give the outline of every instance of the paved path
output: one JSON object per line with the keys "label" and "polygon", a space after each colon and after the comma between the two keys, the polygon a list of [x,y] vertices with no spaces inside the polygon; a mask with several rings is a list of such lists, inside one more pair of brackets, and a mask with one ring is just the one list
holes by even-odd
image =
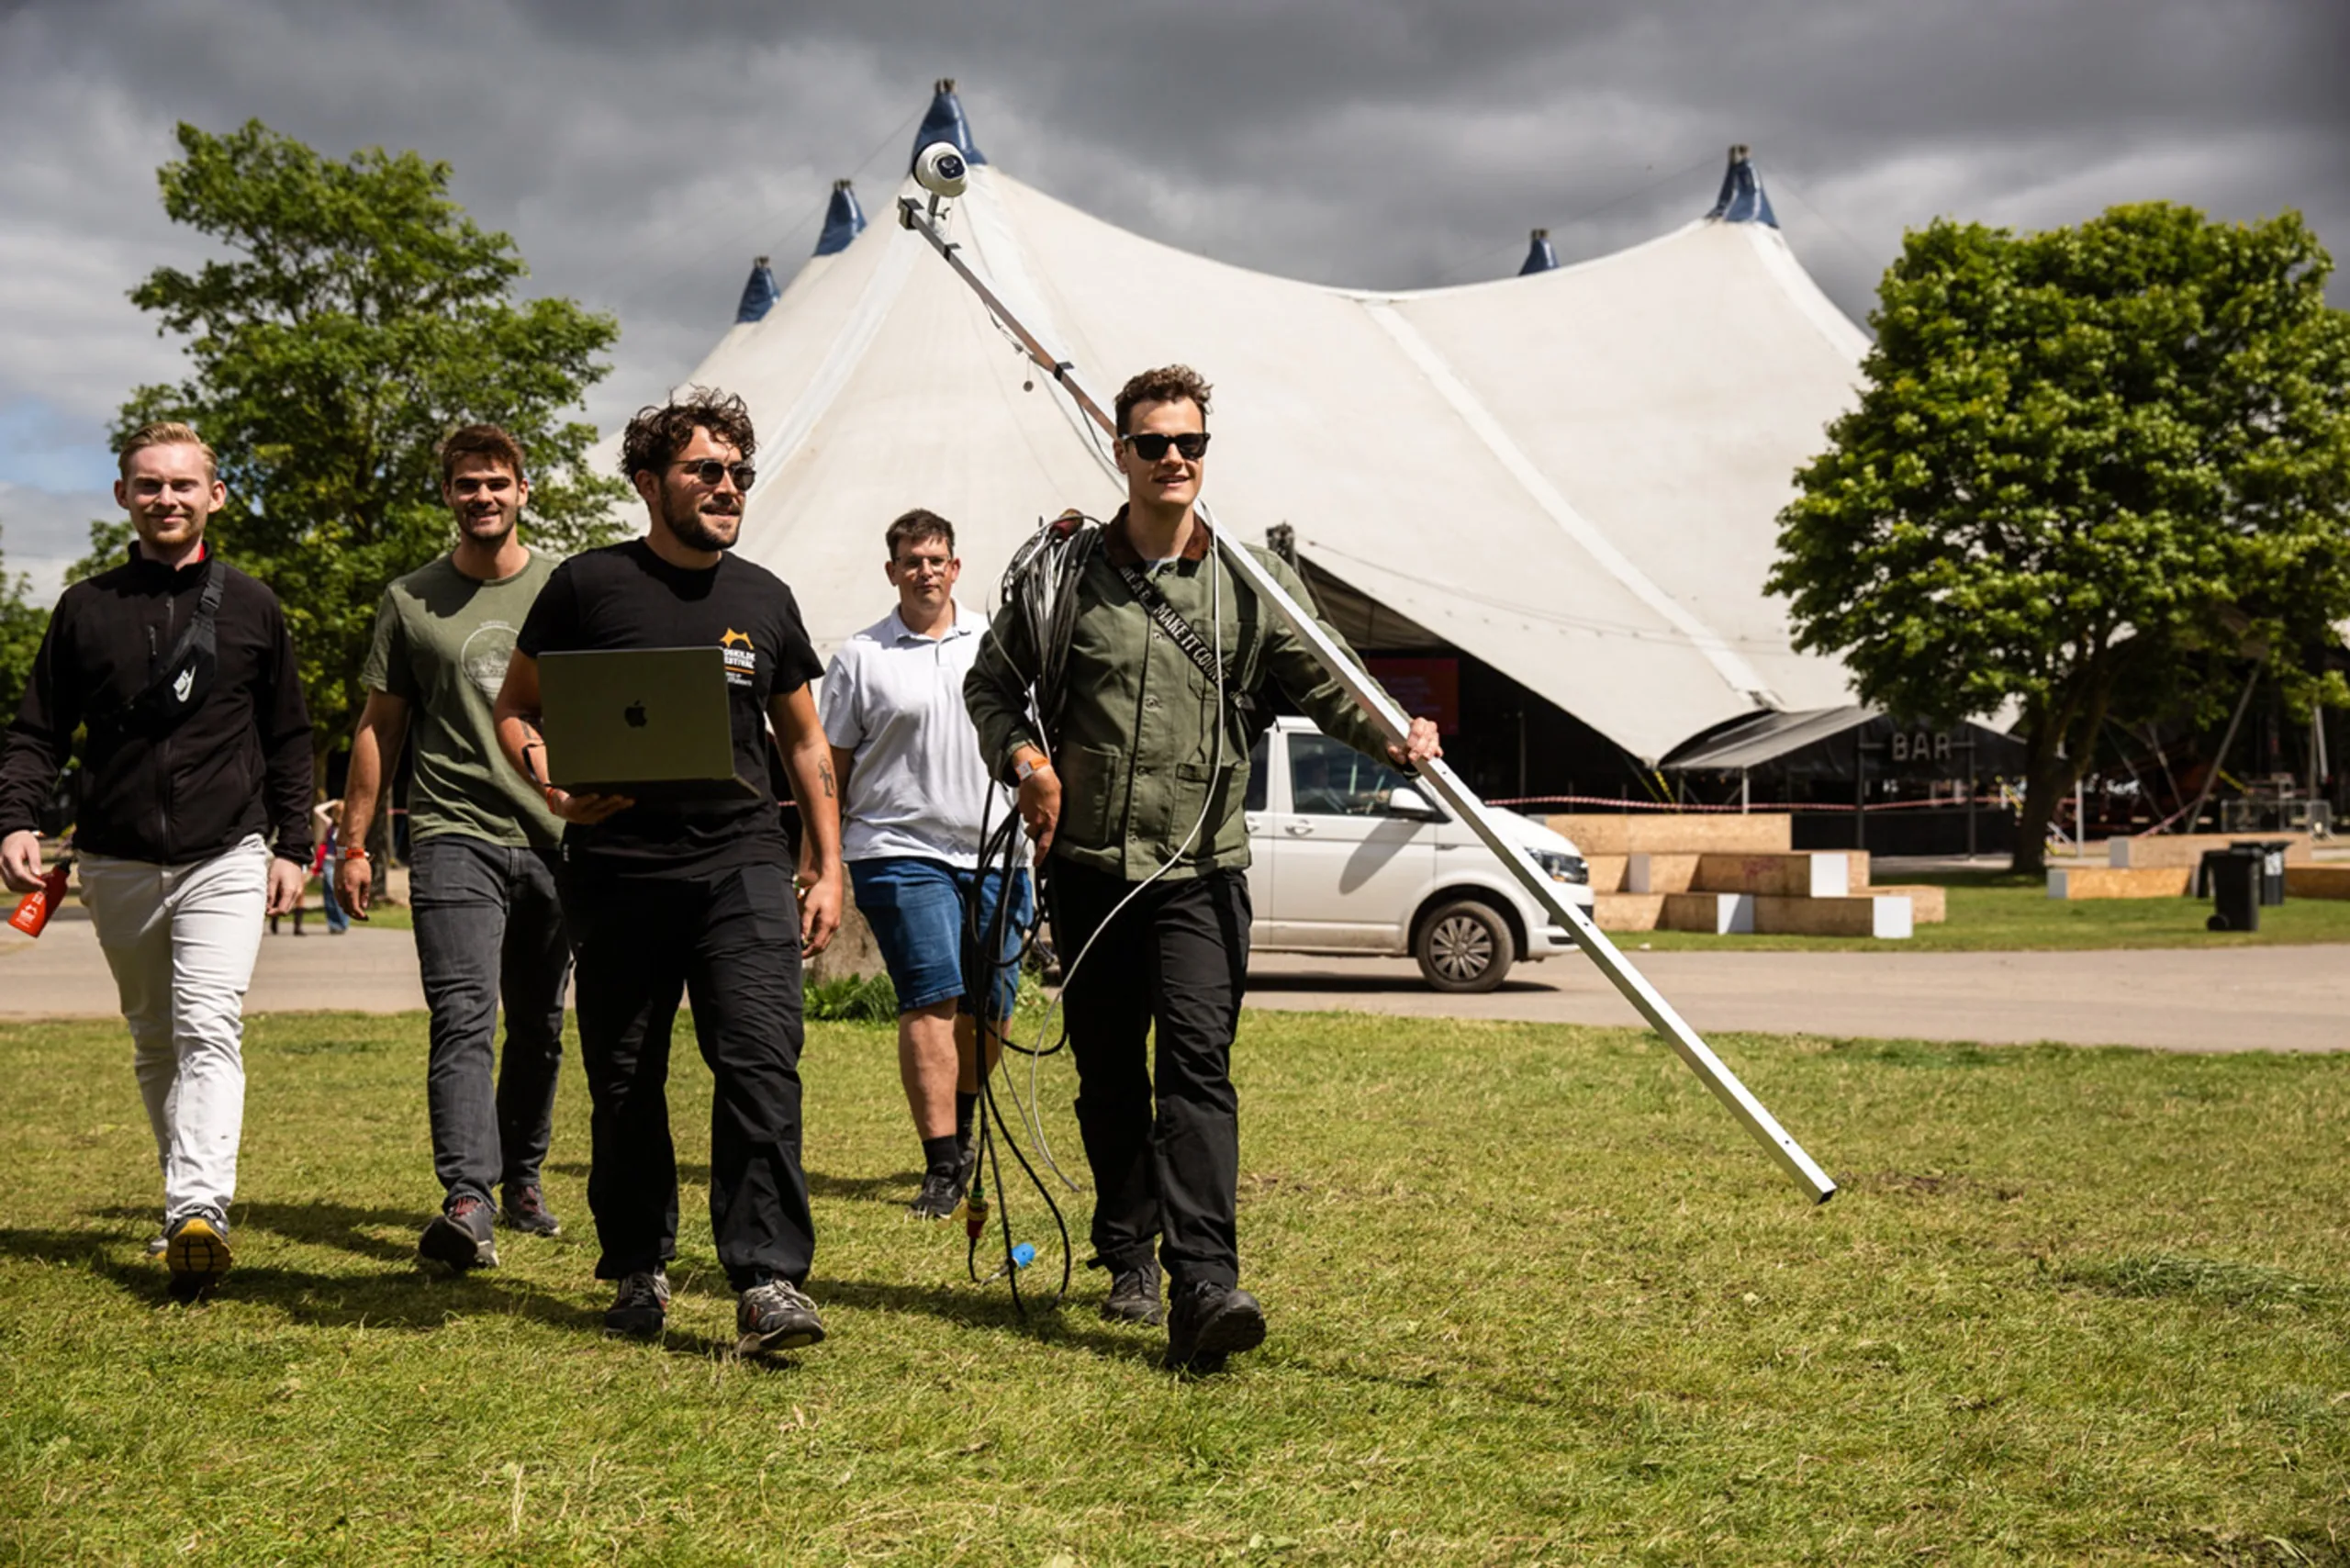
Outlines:
{"label": "paved path", "polygon": [[[1929,954],[1634,952],[1639,968],[1701,1032],[1733,1030],[2015,1043],[2042,1040],[2197,1050],[2350,1050],[2350,946],[2043,953]],[[1638,1024],[1638,1017],[1585,960],[1572,956],[1519,968],[1499,992],[1450,998],[1426,990],[1409,962],[1261,956],[1252,968],[1251,1006],[1594,1024]],[[424,1006],[409,934],[358,928],[333,938],[314,924],[310,935],[265,938],[249,1004],[252,1011],[340,1009],[393,1013]],[[113,1015],[114,991],[87,920],[59,919],[37,944],[0,937],[0,1016]]]}
{"label": "paved path", "polygon": [[[2005,1043],[2053,1041],[2210,1051],[2350,1049],[2350,946],[2276,946],[2220,949],[1908,954],[1672,951],[1630,954],[1641,972],[1700,1032],[1730,1030]],[[1594,1024],[1638,1024],[1639,1016],[1579,954],[1517,968],[1500,991],[1480,997],[1443,997],[1427,990],[1407,960],[1320,960],[1283,955],[1262,957],[1252,965],[1250,1004],[1263,1007]]]}

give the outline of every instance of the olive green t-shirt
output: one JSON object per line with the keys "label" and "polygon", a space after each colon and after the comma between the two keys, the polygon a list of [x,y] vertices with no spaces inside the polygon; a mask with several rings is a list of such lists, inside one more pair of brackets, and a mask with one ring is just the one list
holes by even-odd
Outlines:
{"label": "olive green t-shirt", "polygon": [[497,743],[491,710],[525,616],[557,564],[552,556],[535,551],[522,569],[503,579],[482,582],[460,573],[448,554],[395,581],[385,592],[362,679],[364,687],[408,701],[414,776],[408,803],[411,841],[451,833],[510,846],[553,849],[561,840],[562,824],[505,758]]}

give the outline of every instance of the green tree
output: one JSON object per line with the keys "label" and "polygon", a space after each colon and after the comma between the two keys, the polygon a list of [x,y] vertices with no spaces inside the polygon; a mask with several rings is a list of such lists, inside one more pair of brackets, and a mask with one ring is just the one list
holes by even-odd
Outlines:
{"label": "green tree", "polygon": [[[438,498],[437,443],[455,425],[480,420],[502,424],[524,445],[534,486],[529,522],[534,543],[563,553],[619,536],[610,508],[625,487],[584,467],[594,428],[564,416],[610,368],[600,356],[618,338],[615,321],[560,297],[517,301],[512,291],[528,270],[508,235],[480,230],[448,196],[449,165],[373,148],[337,162],[254,120],[224,136],[180,125],[181,157],[158,174],[167,216],[219,241],[229,253],[191,274],[171,267],[154,271],[129,297],[168,332],[185,335],[192,374],[181,384],[140,387],[120,409],[118,437],[153,419],[193,422],[218,452],[229,499],[213,525],[224,554],[275,588],[288,617],[321,755],[346,732],[363,698],[357,680],[383,588],[453,543],[453,521]],[[118,560],[128,524],[94,524],[89,568]]]}
{"label": "green tree", "polygon": [[2118,207],[2077,227],[2026,235],[1944,220],[1910,234],[1882,284],[1860,406],[1830,426],[1831,449],[1797,473],[1798,498],[1780,515],[1779,556],[1768,588],[1790,598],[1798,647],[1841,655],[1863,701],[1946,721],[2018,703],[2030,761],[2016,866],[2038,870],[2050,814],[2087,767],[2103,722],[2178,714],[2207,723],[2227,707],[2255,660],[2296,712],[2350,701],[2350,688],[2322,666],[2336,623],[2350,617],[2350,323],[2322,297],[2331,259],[2297,213],[2246,226],[2210,222],[2190,208],[2160,203]]}
{"label": "green tree", "polygon": [[5,554],[0,553],[0,730],[14,720],[49,618],[48,609],[32,600],[30,580],[21,573],[12,577],[5,569]]}

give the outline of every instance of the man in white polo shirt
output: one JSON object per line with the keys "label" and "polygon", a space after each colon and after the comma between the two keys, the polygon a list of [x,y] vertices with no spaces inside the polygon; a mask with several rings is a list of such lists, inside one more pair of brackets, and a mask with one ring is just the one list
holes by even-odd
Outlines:
{"label": "man in white polo shirt", "polygon": [[1004,889],[1002,869],[978,874],[982,818],[1000,823],[1012,809],[1010,796],[988,779],[962,689],[988,622],[961,610],[952,594],[960,571],[951,523],[918,508],[896,519],[886,532],[887,576],[900,596],[897,610],[841,644],[823,676],[820,713],[842,796],[843,847],[858,908],[873,931],[898,996],[901,1074],[924,1156],[925,1174],[910,1212],[929,1220],[948,1217],[962,1198],[968,1182],[971,1123],[980,1079],[979,1036],[985,1030],[989,1070],[1001,1048],[996,1036],[1016,997],[1017,975],[1011,964],[1033,908],[1027,873],[1015,872],[1004,946],[987,995],[966,995],[960,946],[967,903],[977,898],[980,929],[988,929]]}

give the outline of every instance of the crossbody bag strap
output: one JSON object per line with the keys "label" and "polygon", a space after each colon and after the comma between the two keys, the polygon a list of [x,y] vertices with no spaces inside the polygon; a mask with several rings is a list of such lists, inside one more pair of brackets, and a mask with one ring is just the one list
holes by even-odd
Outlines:
{"label": "crossbody bag strap", "polygon": [[1229,705],[1250,732],[1261,727],[1259,717],[1263,705],[1254,693],[1221,673],[1216,656],[1192,626],[1177,611],[1153,580],[1132,563],[1113,563],[1131,591],[1151,619],[1213,685],[1223,684]]}

